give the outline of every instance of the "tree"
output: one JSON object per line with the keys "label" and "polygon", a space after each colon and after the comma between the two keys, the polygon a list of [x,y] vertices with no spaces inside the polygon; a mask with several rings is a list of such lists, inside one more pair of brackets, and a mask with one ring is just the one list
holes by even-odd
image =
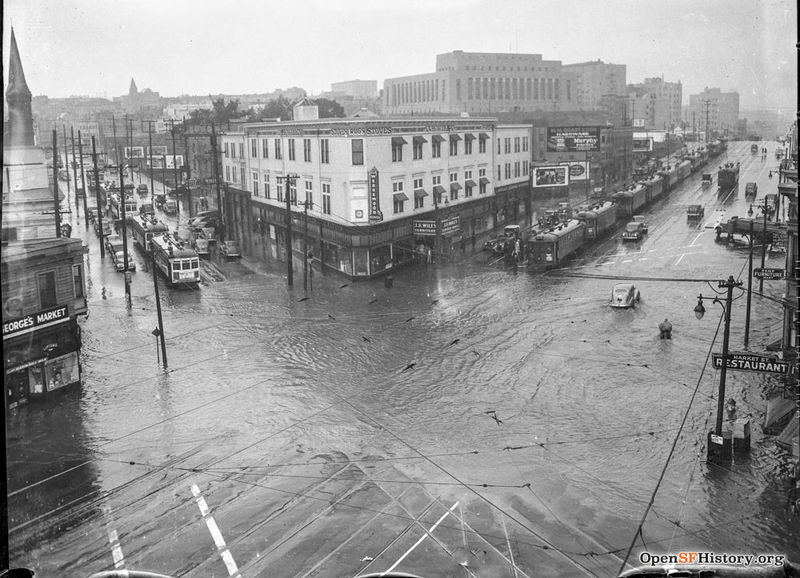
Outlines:
{"label": "tree", "polygon": [[201,109],[190,112],[187,124],[209,124],[213,123],[217,124],[224,123],[234,119],[240,118],[243,114],[239,109],[239,104],[238,100],[231,100],[227,102],[222,97],[216,100],[212,100],[212,109]]}
{"label": "tree", "polygon": [[345,116],[345,112],[342,106],[338,102],[324,98],[319,98],[314,101],[317,104],[319,112],[319,118],[341,118]]}

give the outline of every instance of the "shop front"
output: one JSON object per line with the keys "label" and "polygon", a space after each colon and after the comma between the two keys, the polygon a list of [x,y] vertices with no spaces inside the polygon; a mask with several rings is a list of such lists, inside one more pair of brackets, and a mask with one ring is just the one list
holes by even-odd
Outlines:
{"label": "shop front", "polygon": [[68,316],[66,307],[59,307],[5,323],[3,329],[6,395],[6,407],[10,409],[26,403],[30,400],[42,399],[80,383],[81,379],[81,369],[78,356],[81,344],[79,327],[76,320]]}

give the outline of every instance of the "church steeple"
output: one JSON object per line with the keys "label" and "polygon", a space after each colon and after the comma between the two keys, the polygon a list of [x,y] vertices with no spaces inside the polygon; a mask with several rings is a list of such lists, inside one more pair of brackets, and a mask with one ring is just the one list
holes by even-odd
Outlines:
{"label": "church steeple", "polygon": [[27,85],[16,41],[15,34],[12,27],[9,56],[9,80],[6,92],[9,120],[6,139],[6,146],[17,147],[34,146],[33,120],[32,116],[31,103],[32,94]]}
{"label": "church steeple", "polygon": [[133,78],[132,77],[129,89],[129,96],[134,96],[138,94],[138,89],[136,84]]}

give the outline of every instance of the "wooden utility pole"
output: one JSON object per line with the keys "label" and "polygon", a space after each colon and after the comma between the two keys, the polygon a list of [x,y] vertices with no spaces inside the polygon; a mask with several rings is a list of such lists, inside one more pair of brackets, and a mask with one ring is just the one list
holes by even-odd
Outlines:
{"label": "wooden utility pole", "polygon": [[193,201],[191,188],[189,182],[190,178],[190,174],[188,154],[189,149],[188,144],[188,131],[186,127],[186,120],[184,115],[182,124],[184,141],[184,161],[183,159],[186,175],[186,186],[189,211],[189,218],[193,217]]}
{"label": "wooden utility pole", "polygon": [[293,265],[292,258],[293,250],[292,227],[292,217],[290,191],[291,185],[298,176],[294,174],[287,174],[283,179],[285,182],[285,194],[286,216],[286,238],[287,260],[287,283],[290,287],[293,286]]}
{"label": "wooden utility pole", "polygon": [[64,167],[67,177],[66,179],[68,187],[68,194],[71,190],[71,186],[69,176],[69,163],[67,142],[66,129],[65,125],[62,125],[63,132],[64,150],[65,159],[64,160]]}
{"label": "wooden utility pole", "polygon": [[129,309],[131,305],[130,278],[128,268],[127,232],[126,213],[125,207],[126,201],[126,197],[124,185],[124,175],[125,167],[119,164],[120,191],[121,199],[121,224],[123,248],[124,281],[125,287],[126,303]]}
{"label": "wooden utility pole", "polygon": [[150,188],[151,200],[155,200],[153,168],[152,143],[152,119],[147,121],[148,125],[149,152],[150,179]]}
{"label": "wooden utility pole", "polygon": [[54,178],[53,199],[54,205],[55,225],[56,237],[61,238],[61,223],[60,206],[58,181],[57,152],[57,130],[53,128],[53,143],[54,165]]}
{"label": "wooden utility pole", "polygon": [[309,267],[308,260],[308,207],[310,203],[308,196],[308,191],[306,191],[306,198],[304,204],[304,229],[303,252],[304,274],[304,290],[308,291],[308,271]]}
{"label": "wooden utility pole", "polygon": [[212,134],[211,138],[212,154],[212,159],[216,186],[217,208],[220,214],[220,219],[223,223],[225,222],[221,197],[220,178],[219,172],[217,140],[215,129],[215,126],[212,122]]}
{"label": "wooden utility pole", "polygon": [[105,258],[105,250],[103,234],[103,211],[101,207],[100,184],[96,147],[94,135],[92,137],[92,152],[93,166],[96,184],[95,191],[97,210],[98,227],[100,234],[100,252],[101,258]]}
{"label": "wooden utility pole", "polygon": [[120,166],[119,151],[116,132],[115,115],[114,117],[113,113],[111,117],[112,121],[113,141],[114,143],[115,159],[117,166]]}
{"label": "wooden utility pole", "polygon": [[163,359],[163,368],[167,369],[168,365],[165,341],[165,337],[160,298],[157,276],[157,266],[154,255],[151,250],[150,252],[152,272],[153,273],[154,291],[157,313],[158,328],[153,332],[160,341],[162,357]]}
{"label": "wooden utility pole", "polygon": [[85,223],[85,227],[87,231],[89,227],[88,213],[89,215],[87,198],[88,196],[88,189],[85,176],[85,172],[83,164],[82,141],[81,132],[79,129],[78,134],[78,141],[79,153],[81,169],[81,180],[84,192],[83,200]]}
{"label": "wooden utility pole", "polygon": [[71,135],[73,167],[74,182],[74,186],[76,193],[75,197],[75,201],[76,211],[79,211],[79,206],[77,176],[77,166],[75,158],[76,157],[75,152],[74,127],[71,126]]}
{"label": "wooden utility pole", "polygon": [[704,142],[708,142],[710,129],[709,122],[709,109],[711,104],[711,100],[707,99],[701,101],[705,107],[705,123],[706,127],[705,136]]}

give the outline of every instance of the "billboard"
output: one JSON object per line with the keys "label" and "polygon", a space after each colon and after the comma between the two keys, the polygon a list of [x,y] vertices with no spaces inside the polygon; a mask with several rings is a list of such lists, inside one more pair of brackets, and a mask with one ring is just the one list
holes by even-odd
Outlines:
{"label": "billboard", "polygon": [[166,167],[169,169],[174,169],[176,166],[181,168],[184,164],[183,159],[183,155],[166,155]]}
{"label": "billboard", "polygon": [[550,166],[534,167],[533,171],[532,186],[535,187],[564,186],[569,184],[569,165],[557,165],[555,166]]}
{"label": "billboard", "polygon": [[126,159],[135,158],[143,158],[145,155],[145,151],[144,147],[127,147],[127,145],[124,149],[124,156]]}
{"label": "billboard", "polygon": [[632,138],[632,152],[649,152],[653,150],[653,137],[645,137],[643,138]]}
{"label": "billboard", "polygon": [[547,152],[569,152],[600,151],[600,126],[586,126],[584,127],[548,127],[547,132]]}
{"label": "billboard", "polygon": [[155,145],[148,148],[148,154],[152,154],[154,156],[158,156],[167,155],[168,151],[167,146],[163,145]]}
{"label": "billboard", "polygon": [[589,177],[589,161],[568,161],[558,164],[567,166],[569,171],[569,181],[586,181]]}

